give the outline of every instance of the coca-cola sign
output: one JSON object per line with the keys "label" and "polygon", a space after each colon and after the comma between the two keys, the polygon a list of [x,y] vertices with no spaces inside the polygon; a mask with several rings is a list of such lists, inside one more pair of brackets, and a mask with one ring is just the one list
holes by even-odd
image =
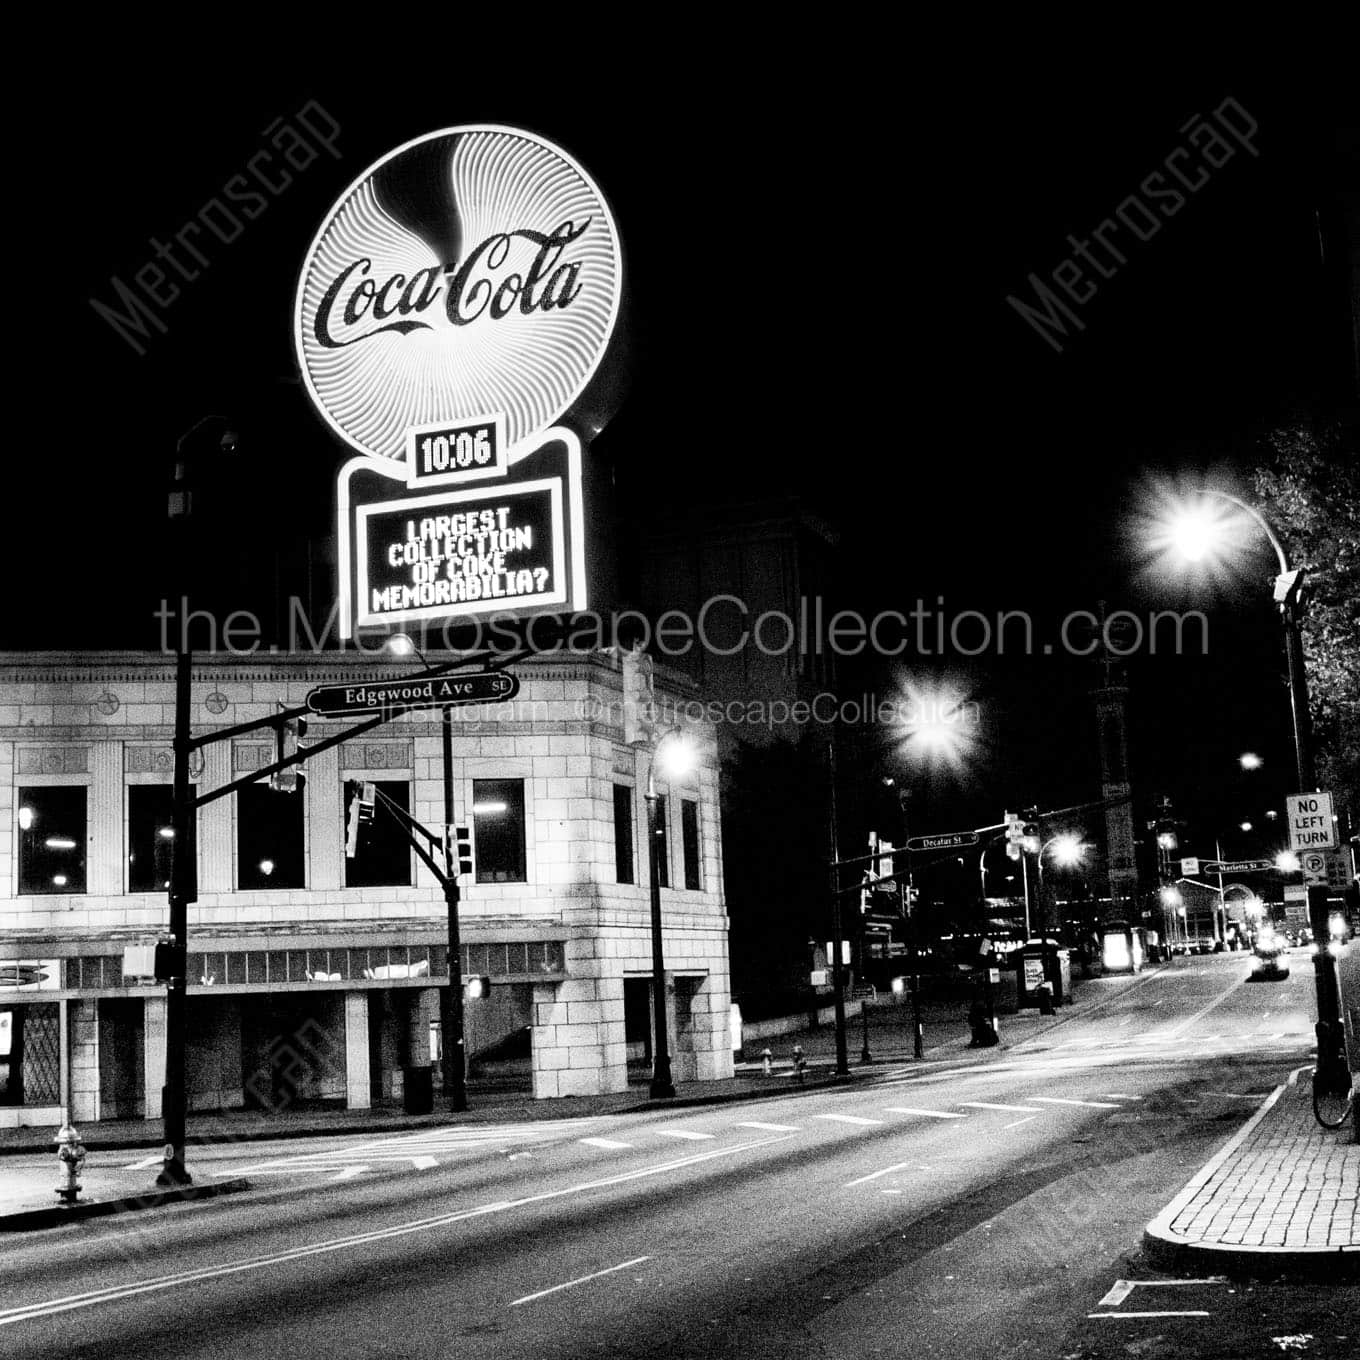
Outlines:
{"label": "coca-cola sign", "polygon": [[606,352],[617,318],[623,272],[617,230],[605,199],[585,171],[565,152],[533,134],[505,127],[478,125],[433,132],[394,150],[358,177],[331,209],[306,255],[294,307],[294,337],[303,378],[320,413],[345,441],[365,455],[405,459],[408,430],[503,412],[510,446],[550,427],[572,408]]}

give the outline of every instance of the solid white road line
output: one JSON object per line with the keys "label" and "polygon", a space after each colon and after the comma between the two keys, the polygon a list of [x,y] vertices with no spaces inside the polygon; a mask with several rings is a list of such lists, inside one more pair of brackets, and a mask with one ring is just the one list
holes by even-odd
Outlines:
{"label": "solid white road line", "polygon": [[1016,1121],[1003,1126],[1008,1129],[1018,1127],[1033,1120],[1039,1116],[1032,1115]]}
{"label": "solid white road line", "polygon": [[798,1126],[793,1126],[755,1121],[743,1121],[737,1123],[736,1127],[740,1127],[775,1132],[797,1132],[801,1130]]}
{"label": "solid white road line", "polygon": [[811,1116],[814,1118],[826,1121],[840,1122],[860,1126],[872,1126],[885,1124],[883,1120],[840,1114],[823,1114]]}
{"label": "solid white road line", "polygon": [[515,1307],[573,1287],[582,1283],[623,1270],[651,1259],[647,1254],[619,1264],[512,1301],[508,1306]]}
{"label": "solid white road line", "polygon": [[1206,1310],[1168,1310],[1162,1311],[1088,1313],[1088,1318],[1139,1319],[1146,1318],[1191,1317],[1207,1317],[1211,1314]]}
{"label": "solid white road line", "polygon": [[659,1129],[654,1131],[659,1135],[678,1139],[696,1141],[705,1141],[714,1139],[714,1134],[685,1130],[679,1130]]}
{"label": "solid white road line", "polygon": [[1121,1107],[1115,1103],[1051,1097],[1036,1097],[1026,1098],[1038,1103],[1106,1109],[1117,1109]]}
{"label": "solid white road line", "polygon": [[589,1137],[578,1140],[582,1144],[610,1150],[619,1150],[631,1148],[633,1145],[629,1143],[600,1137]]}
{"label": "solid white road line", "polygon": [[907,1163],[901,1163],[882,1169],[846,1183],[843,1188],[850,1188],[876,1180],[883,1176],[906,1169],[915,1164]]}
{"label": "solid white road line", "polygon": [[267,1269],[296,1260],[450,1226],[457,1223],[643,1179],[786,1141],[786,1135],[725,1147],[664,1163],[514,1200],[496,1202],[339,1238],[334,1238],[263,1256],[216,1265],[17,1307],[0,1312],[0,1327],[85,1307],[249,1271]]}
{"label": "solid white road line", "polygon": [[966,1107],[1008,1112],[1031,1114],[1038,1114],[1043,1112],[1028,1106],[970,1101],[959,1102],[959,1104]]}
{"label": "solid white road line", "polygon": [[1118,1100],[1132,1100],[1136,1101],[1144,1099],[1141,1095],[1137,1095],[1126,1093],[1101,1093],[1111,1099]]}
{"label": "solid white road line", "polygon": [[889,1112],[943,1119],[962,1119],[968,1116],[955,1112],[946,1112],[914,1107],[893,1106],[884,1108]]}
{"label": "solid white road line", "polygon": [[136,1170],[148,1169],[154,1166],[162,1165],[164,1160],[163,1154],[157,1153],[133,1164],[131,1164],[123,1169]]}
{"label": "solid white road line", "polygon": [[414,1169],[429,1169],[439,1165],[438,1161],[435,1157],[427,1155],[419,1155],[411,1158]]}

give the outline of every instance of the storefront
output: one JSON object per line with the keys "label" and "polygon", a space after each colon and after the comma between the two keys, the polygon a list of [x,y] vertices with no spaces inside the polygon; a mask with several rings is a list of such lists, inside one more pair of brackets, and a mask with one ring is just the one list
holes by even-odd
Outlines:
{"label": "storefront", "polygon": [[[200,809],[196,825],[199,900],[190,907],[188,1077],[191,1108],[276,1110],[311,1101],[358,1107],[401,1099],[403,1069],[429,1063],[437,1046],[438,990],[448,976],[446,910],[441,890],[407,844],[379,817],[352,857],[346,853],[347,790],[368,782],[429,827],[442,821],[444,773],[437,710],[408,714],[308,760],[296,792],[256,783]],[[173,659],[147,655],[57,654],[0,658],[0,1126],[55,1123],[68,1100],[77,1120],[159,1116],[164,1071],[165,988],[150,977],[149,948],[167,927]],[[455,821],[472,827],[474,870],[462,880],[462,975],[490,977],[491,993],[466,1005],[467,1051],[471,1059],[528,1030],[532,1091],[541,1098],[619,1090],[628,1083],[624,987],[649,986],[651,959],[645,789],[656,733],[625,721],[624,663],[607,653],[517,664],[522,688],[513,701],[456,709],[451,773]],[[658,786],[668,992],[677,1080],[729,1076],[727,925],[722,896],[717,768],[711,729],[688,729],[699,759],[693,774]],[[390,679],[394,663],[334,652],[292,657],[209,659],[195,666],[191,718],[195,734],[265,718],[320,685]],[[193,779],[205,792],[265,766],[275,757],[269,736],[208,744]],[[680,682],[659,677],[658,697],[685,698]],[[346,726],[313,718],[312,739]]]}

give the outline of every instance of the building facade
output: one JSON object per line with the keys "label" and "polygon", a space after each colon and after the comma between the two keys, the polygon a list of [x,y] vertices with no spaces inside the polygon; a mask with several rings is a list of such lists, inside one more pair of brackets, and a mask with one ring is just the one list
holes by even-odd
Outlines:
{"label": "building facade", "polygon": [[[189,907],[188,1064],[190,1109],[279,1108],[305,1101],[360,1107],[401,1100],[404,1072],[438,1057],[438,988],[448,976],[447,916],[441,887],[381,810],[347,855],[347,811],[363,782],[437,832],[442,830],[444,775],[438,710],[410,713],[306,760],[301,788],[285,792],[258,781],[197,811],[198,900]],[[76,1121],[160,1116],[165,1062],[165,987],[152,979],[151,947],[167,925],[175,668],[170,656],[102,653],[0,657],[0,1127],[56,1123],[68,1102]],[[535,1096],[557,1097],[625,1089],[629,1058],[650,1049],[651,948],[646,789],[657,733],[626,718],[623,663],[609,653],[520,663],[520,695],[502,704],[454,709],[452,784],[455,822],[472,827],[475,871],[462,880],[460,973],[491,978],[490,994],[465,1006],[468,1057],[526,1054]],[[673,1069],[677,1081],[731,1075],[727,925],[723,895],[715,733],[697,723],[688,728],[698,767],[681,781],[657,774],[660,872]],[[295,708],[316,685],[391,679],[399,667],[354,652],[297,656],[206,657],[194,665],[191,724],[196,737]],[[208,792],[275,760],[275,736],[270,728],[205,746],[191,768],[196,791]],[[302,745],[336,733],[354,720],[311,720]],[[686,682],[658,672],[657,699],[684,700]]]}

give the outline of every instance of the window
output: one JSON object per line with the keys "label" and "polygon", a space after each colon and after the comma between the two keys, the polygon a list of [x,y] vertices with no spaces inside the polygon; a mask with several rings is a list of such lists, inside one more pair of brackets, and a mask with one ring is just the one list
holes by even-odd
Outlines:
{"label": "window", "polygon": [[[165,891],[169,887],[174,845],[173,820],[173,786],[167,783],[128,786],[128,891],[132,893]],[[190,785],[190,797],[195,795],[195,787]]]}
{"label": "window", "polygon": [[682,840],[685,888],[689,890],[702,890],[698,802],[691,799],[681,799],[682,823]]}
{"label": "window", "polygon": [[616,869],[616,882],[623,884],[635,883],[634,866],[633,791],[629,786],[615,784],[613,788],[614,808],[614,826]]}
{"label": "window", "polygon": [[22,787],[18,790],[19,864],[19,894],[44,894],[83,893],[86,889],[86,809],[87,789],[81,786]]}
{"label": "window", "polygon": [[[346,887],[410,886],[411,881],[411,849],[408,834],[392,813],[385,811],[377,799],[372,820],[361,825],[356,855],[345,859]],[[409,784],[404,780],[372,781],[377,791],[408,813],[410,805]],[[358,783],[348,783],[343,814],[348,819],[350,796],[357,795]],[[342,838],[347,832],[347,821],[341,828]]]}
{"label": "window", "polygon": [[526,882],[525,844],[524,782],[521,778],[508,780],[474,780],[472,806],[476,879],[478,883]]}
{"label": "window", "polygon": [[305,841],[303,792],[289,793],[272,790],[266,783],[258,782],[243,786],[236,795],[237,843],[237,882],[240,890],[292,889],[305,887]]}
{"label": "window", "polygon": [[667,829],[668,813],[668,801],[666,795],[657,795],[655,801],[656,813],[656,841],[655,845],[657,876],[657,881],[661,887],[670,887],[668,835]]}

